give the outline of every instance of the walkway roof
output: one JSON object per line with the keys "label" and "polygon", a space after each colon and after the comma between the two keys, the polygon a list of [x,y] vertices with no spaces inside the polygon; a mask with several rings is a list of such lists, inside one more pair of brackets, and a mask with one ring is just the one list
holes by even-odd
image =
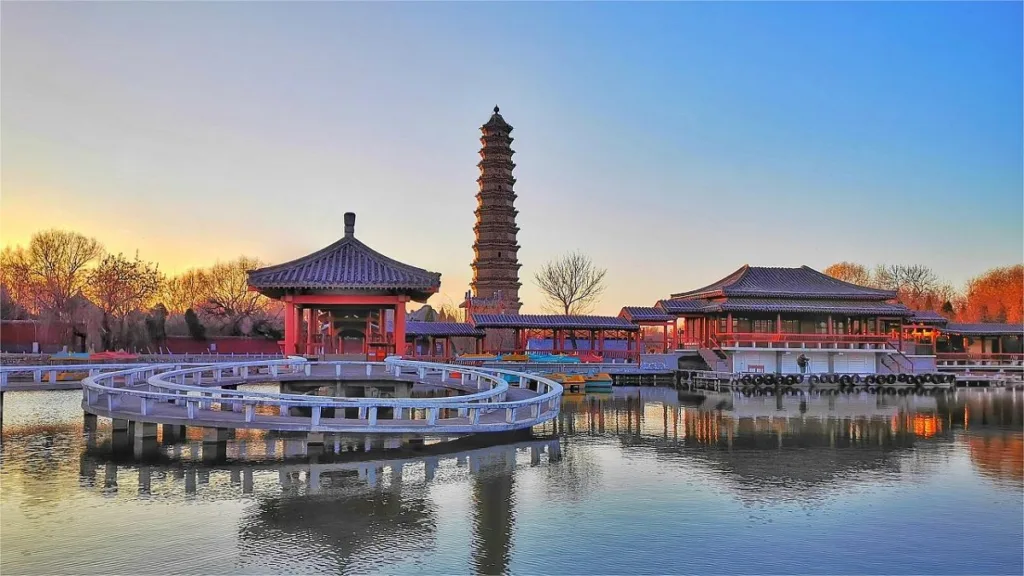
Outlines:
{"label": "walkway roof", "polygon": [[413,336],[457,337],[482,337],[486,334],[481,330],[474,328],[471,324],[455,322],[436,322],[408,321],[406,324],[406,336]]}
{"label": "walkway roof", "polygon": [[606,316],[566,315],[530,315],[508,314],[474,314],[472,320],[475,327],[480,328],[512,328],[535,329],[570,329],[593,330],[618,330],[637,331],[640,327],[623,318]]}
{"label": "walkway roof", "polygon": [[994,323],[976,323],[956,324],[952,323],[940,329],[942,333],[955,334],[966,336],[997,336],[1011,335],[1024,336],[1024,324]]}

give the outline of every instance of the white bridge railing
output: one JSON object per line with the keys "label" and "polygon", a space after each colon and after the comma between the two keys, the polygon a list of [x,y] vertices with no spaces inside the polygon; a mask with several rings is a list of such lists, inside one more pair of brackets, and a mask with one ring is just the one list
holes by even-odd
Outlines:
{"label": "white bridge railing", "polygon": [[[458,434],[527,428],[557,417],[563,388],[554,381],[539,376],[502,369],[472,367],[393,359],[382,362],[310,362],[294,357],[290,359],[191,366],[151,365],[92,375],[83,380],[83,409],[94,414],[135,421],[211,427],[257,428],[286,431],[391,433],[447,433]],[[258,381],[301,378],[328,379],[354,367],[364,368],[367,377],[412,375],[411,380],[438,386],[476,388],[476,393],[443,398],[348,398],[224,389]],[[509,399],[509,377],[520,391],[518,399]],[[308,409],[310,416],[295,416],[293,408]],[[382,409],[391,409],[393,418],[379,418]],[[453,371],[461,375],[457,383],[451,378]],[[422,411],[423,418],[415,419],[415,411]]]}

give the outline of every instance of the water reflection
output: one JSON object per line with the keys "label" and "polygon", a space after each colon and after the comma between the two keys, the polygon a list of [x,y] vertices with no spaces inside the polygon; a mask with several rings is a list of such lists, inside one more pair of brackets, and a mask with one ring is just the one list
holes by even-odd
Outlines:
{"label": "water reflection", "polygon": [[[559,418],[535,430],[534,439],[495,444],[474,439],[449,441],[271,434],[245,429],[226,436],[162,426],[155,437],[144,438],[134,430],[114,431],[108,421],[82,419],[78,394],[10,395],[0,454],[4,534],[0,566],[1,573],[116,573],[204,571],[212,573],[416,572],[497,574],[510,572],[590,573],[659,571],[644,540],[627,542],[632,534],[672,538],[701,538],[697,534],[718,533],[685,556],[699,572],[822,571],[795,556],[772,568],[752,559],[771,544],[750,544],[758,523],[791,522],[787,506],[827,508],[838,498],[874,487],[919,485],[931,478],[958,478],[979,495],[969,506],[989,506],[967,530],[988,542],[1019,541],[1020,526],[1001,525],[992,534],[982,519],[1006,512],[999,499],[1017,495],[1024,486],[1024,413],[1020,394],[971,390],[939,395],[746,396],[727,394],[694,395],[667,389],[645,388],[566,398]],[[884,554],[889,570],[852,556],[836,565],[838,572],[934,572],[971,567],[966,557],[944,558],[942,566],[893,552]],[[724,495],[759,510],[753,517],[737,516],[726,500],[686,521],[673,497],[706,500]],[[733,551],[742,544],[751,559],[729,556],[731,564],[714,566],[716,545]],[[1013,556],[995,555],[996,571],[1021,571]],[[584,552],[566,565],[564,546]],[[41,545],[41,534],[57,535],[57,546]],[[898,533],[898,517],[882,528]],[[674,557],[676,548],[659,549],[662,556]],[[961,461],[977,476],[963,477]],[[150,569],[139,568],[139,557],[147,557]]]}

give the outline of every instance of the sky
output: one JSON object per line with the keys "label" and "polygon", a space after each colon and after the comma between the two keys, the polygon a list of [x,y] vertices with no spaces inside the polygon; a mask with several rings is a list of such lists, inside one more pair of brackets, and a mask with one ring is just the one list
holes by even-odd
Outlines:
{"label": "sky", "polygon": [[532,279],[542,264],[570,250],[582,250],[608,271],[608,286],[596,313],[616,314],[622,305],[651,305],[661,297],[709,284],[743,265],[824,267],[834,262],[925,264],[957,286],[990,268],[1024,260],[1022,4],[1009,2],[725,3],[310,3],[3,2],[0,34],[0,244],[23,244],[39,229],[59,226],[97,237],[113,252],[136,253],[173,273],[246,254],[275,264],[313,252],[343,236],[343,213],[357,212],[356,237],[394,259],[442,273],[442,293],[430,303],[459,302],[470,281],[480,127],[496,104],[513,127],[523,312],[541,312],[542,298]]}

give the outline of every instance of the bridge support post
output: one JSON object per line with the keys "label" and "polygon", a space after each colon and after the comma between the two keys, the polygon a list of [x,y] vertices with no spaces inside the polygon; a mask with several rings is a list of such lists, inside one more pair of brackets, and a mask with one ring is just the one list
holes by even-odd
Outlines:
{"label": "bridge support post", "polygon": [[253,493],[253,474],[252,469],[248,468],[244,468],[242,472],[242,488],[243,494],[249,494]]}
{"label": "bridge support post", "polygon": [[428,458],[424,460],[425,468],[425,481],[433,481],[438,463],[437,458]]}
{"label": "bridge support post", "polygon": [[162,429],[163,443],[177,443],[185,439],[186,433],[186,427],[179,425],[163,424]]}

